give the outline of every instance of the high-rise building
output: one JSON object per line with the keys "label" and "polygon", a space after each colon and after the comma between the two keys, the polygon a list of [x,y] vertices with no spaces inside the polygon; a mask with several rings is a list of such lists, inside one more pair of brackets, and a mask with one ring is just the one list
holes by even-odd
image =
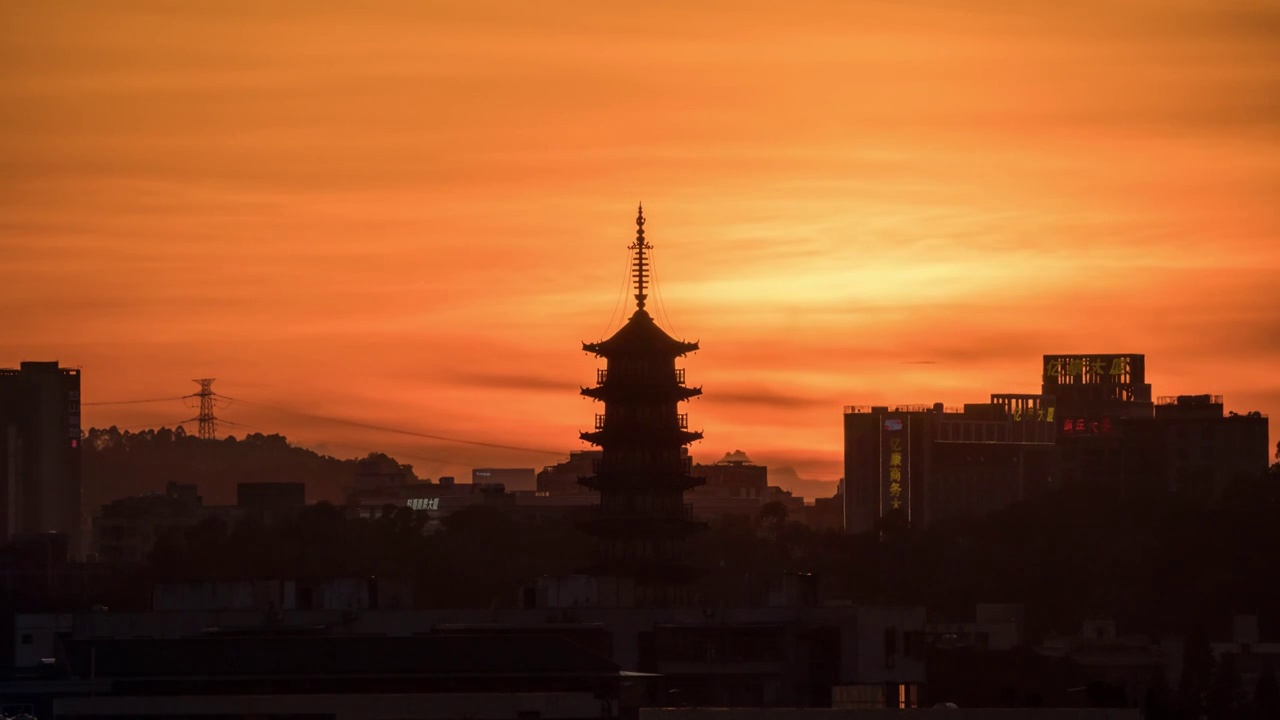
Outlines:
{"label": "high-rise building", "polygon": [[55,362],[22,362],[18,369],[0,369],[0,530],[6,540],[22,535],[55,532],[68,536],[70,552],[77,557],[83,556],[83,520],[81,506],[81,480],[80,369],[61,367]]}
{"label": "high-rise building", "polygon": [[692,476],[691,460],[682,452],[686,445],[700,438],[702,433],[688,431],[687,415],[679,412],[679,403],[700,394],[702,389],[687,387],[683,369],[675,367],[677,359],[698,349],[698,344],[676,340],[663,331],[645,309],[650,270],[646,253],[652,248],[645,237],[642,209],[638,217],[633,268],[636,310],[623,327],[605,341],[583,344],[584,350],[606,359],[606,368],[597,371],[596,386],[582,389],[583,395],[605,403],[604,413],[595,415],[595,431],[581,433],[581,438],[603,449],[592,476],[583,478],[580,483],[600,493],[600,505],[588,529],[598,539],[600,556],[594,574],[622,579],[634,589],[634,603],[644,605],[681,604],[687,583],[698,573],[686,563],[682,540],[703,526],[692,518],[692,507],[684,502],[684,492],[704,482]]}
{"label": "high-rise building", "polygon": [[1221,396],[1203,395],[1152,399],[1152,389],[1145,379],[1145,357],[1139,353],[1117,354],[1045,355],[1043,365],[1041,394],[993,394],[988,404],[966,404],[962,410],[942,406],[848,407],[845,413],[845,528],[853,533],[872,530],[890,515],[918,527],[947,518],[977,517],[1054,486],[1090,482],[1106,495],[1156,499],[1171,492],[1212,498],[1236,480],[1260,477],[1269,466],[1268,419],[1260,413],[1225,413]]}

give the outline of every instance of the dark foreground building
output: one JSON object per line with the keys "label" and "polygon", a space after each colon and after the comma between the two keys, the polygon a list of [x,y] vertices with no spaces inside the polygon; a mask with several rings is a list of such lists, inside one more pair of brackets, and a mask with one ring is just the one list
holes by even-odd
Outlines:
{"label": "dark foreground building", "polygon": [[248,629],[207,630],[202,636],[175,638],[98,638],[69,640],[59,645],[64,657],[51,660],[45,675],[2,683],[5,712],[27,712],[37,717],[118,718],[151,717],[230,719],[269,718],[352,720],[375,717],[407,720],[472,717],[507,718],[616,718],[622,694],[636,675],[622,672],[616,663],[580,645],[553,634],[446,632],[410,637],[307,634],[306,627],[289,631]]}
{"label": "dark foreground building", "polygon": [[691,475],[691,461],[682,450],[703,435],[688,430],[687,415],[679,412],[679,403],[701,394],[701,389],[686,386],[684,370],[675,366],[677,359],[698,349],[698,344],[676,340],[661,329],[645,309],[650,269],[646,253],[651,247],[644,235],[645,220],[641,209],[637,222],[633,267],[636,310],[623,327],[605,341],[584,344],[582,349],[606,360],[606,368],[597,371],[596,386],[582,389],[582,395],[604,402],[604,413],[595,415],[595,431],[581,433],[581,438],[601,448],[602,454],[591,476],[582,478],[581,484],[599,493],[601,503],[587,529],[598,540],[599,561],[591,574],[619,579],[620,603],[643,605],[669,605],[685,603],[686,585],[697,573],[686,564],[683,540],[703,526],[693,519],[691,506],[684,502],[684,492],[704,483]]}
{"label": "dark foreground building", "polygon": [[1260,413],[1225,413],[1221,396],[1206,395],[1153,398],[1151,386],[1146,380],[1143,354],[1044,355],[1041,394],[992,394],[990,403],[966,405],[961,409],[933,406],[845,407],[845,530],[865,533],[889,518],[921,526],[950,518],[977,517],[1055,486],[1094,482],[1114,493],[1153,497],[1172,492],[1212,497],[1236,480],[1261,477],[1269,463],[1268,419]]}
{"label": "dark foreground building", "polygon": [[637,707],[830,707],[837,697],[855,696],[873,707],[913,707],[921,696],[924,677],[923,608],[823,605],[806,590],[804,577],[783,582],[767,607],[609,608],[579,606],[419,610],[273,609],[264,602],[254,608],[20,615],[13,618],[12,632],[0,636],[15,652],[0,669],[0,695],[11,713],[21,704],[44,710],[36,716],[137,717],[143,709],[173,717],[480,718],[520,720],[524,718],[633,717]]}
{"label": "dark foreground building", "polygon": [[22,362],[19,369],[0,369],[0,531],[5,541],[24,534],[58,532],[68,536],[70,552],[76,557],[82,556],[81,476],[80,371],[75,368],[62,368],[55,362]]}

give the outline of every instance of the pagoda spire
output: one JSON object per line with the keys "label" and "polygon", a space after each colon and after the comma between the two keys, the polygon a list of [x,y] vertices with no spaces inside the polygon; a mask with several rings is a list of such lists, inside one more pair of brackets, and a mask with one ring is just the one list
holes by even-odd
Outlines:
{"label": "pagoda spire", "polygon": [[637,226],[636,241],[628,248],[637,252],[633,265],[633,274],[636,291],[634,296],[637,303],[637,309],[644,311],[647,297],[646,289],[649,272],[649,262],[645,252],[652,249],[652,245],[646,240],[643,226],[646,222],[643,213],[642,202],[639,206],[636,222]]}

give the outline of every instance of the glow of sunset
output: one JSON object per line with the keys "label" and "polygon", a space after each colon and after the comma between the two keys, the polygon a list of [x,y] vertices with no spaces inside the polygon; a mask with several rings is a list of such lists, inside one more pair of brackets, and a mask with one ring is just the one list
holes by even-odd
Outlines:
{"label": "glow of sunset", "polygon": [[[828,481],[840,476],[843,404],[983,402],[991,392],[1037,392],[1043,353],[1144,352],[1155,394],[1223,393],[1229,410],[1280,413],[1280,5],[1259,0],[1162,0],[842,2],[307,2],[4,3],[0,23],[0,366],[47,358],[83,367],[84,402],[170,397],[195,391],[191,378],[217,377],[216,389],[241,401],[218,411],[243,425],[223,432],[269,431],[340,457],[383,449],[430,478],[479,466],[540,467],[567,455],[599,408],[577,394],[602,363],[579,349],[613,329],[637,201],[644,201],[668,332],[703,345],[684,365],[706,396],[689,404],[690,426],[707,434],[691,451],[703,462],[740,447],[756,461]],[[86,407],[84,426],[167,426],[196,414],[180,402]],[[541,453],[451,443],[359,427],[359,423],[549,451]]]}

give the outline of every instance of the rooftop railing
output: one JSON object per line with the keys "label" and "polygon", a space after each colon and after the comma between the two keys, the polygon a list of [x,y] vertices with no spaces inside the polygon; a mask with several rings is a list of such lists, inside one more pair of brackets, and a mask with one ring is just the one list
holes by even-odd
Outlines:
{"label": "rooftop railing", "polygon": [[1161,396],[1157,398],[1156,404],[1161,406],[1182,405],[1186,405],[1190,406],[1214,404],[1219,405],[1223,404],[1223,395],[1205,395],[1193,395]]}
{"label": "rooftop railing", "polygon": [[[918,413],[935,412],[939,409],[935,405],[910,404],[906,405],[850,405],[844,406],[844,414],[893,413]],[[946,413],[960,413],[964,411],[962,407],[952,406],[944,406],[940,409]]]}

